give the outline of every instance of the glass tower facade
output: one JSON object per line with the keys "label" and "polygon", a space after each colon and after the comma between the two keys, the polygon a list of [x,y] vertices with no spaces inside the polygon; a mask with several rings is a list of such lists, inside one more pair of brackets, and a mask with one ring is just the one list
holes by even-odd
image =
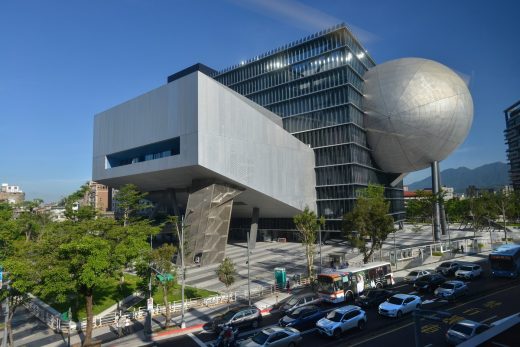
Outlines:
{"label": "glass tower facade", "polygon": [[[398,175],[385,173],[378,168],[371,155],[367,142],[362,105],[363,93],[363,73],[376,64],[344,24],[315,34],[221,71],[212,74],[213,78],[280,116],[287,131],[314,149],[318,215],[326,217],[328,230],[341,230],[342,216],[353,208],[358,191],[371,183],[384,185],[386,197],[391,203],[391,211],[397,221],[404,219],[404,208],[402,184],[390,186]],[[287,224],[279,220],[279,224]]]}
{"label": "glass tower facade", "polygon": [[505,110],[506,128],[504,132],[506,143],[508,147],[507,152],[509,163],[510,176],[513,187],[515,191],[520,191],[520,100]]}

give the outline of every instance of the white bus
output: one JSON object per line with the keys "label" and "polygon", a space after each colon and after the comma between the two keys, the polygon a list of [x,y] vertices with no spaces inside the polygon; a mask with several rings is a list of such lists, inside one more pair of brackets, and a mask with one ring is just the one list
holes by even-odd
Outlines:
{"label": "white bus", "polygon": [[394,284],[394,281],[390,263],[386,262],[374,262],[365,264],[359,267],[349,267],[341,269],[328,269],[319,274],[317,279],[318,283],[318,292],[322,300],[333,303],[337,303],[347,301],[351,301],[366,290],[373,288],[382,288]]}

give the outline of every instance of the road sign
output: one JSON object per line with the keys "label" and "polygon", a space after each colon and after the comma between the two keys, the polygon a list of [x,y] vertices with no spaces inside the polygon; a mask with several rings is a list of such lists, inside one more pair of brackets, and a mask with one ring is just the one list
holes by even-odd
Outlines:
{"label": "road sign", "polygon": [[152,311],[153,309],[153,298],[148,298],[147,301],[147,309],[148,311]]}

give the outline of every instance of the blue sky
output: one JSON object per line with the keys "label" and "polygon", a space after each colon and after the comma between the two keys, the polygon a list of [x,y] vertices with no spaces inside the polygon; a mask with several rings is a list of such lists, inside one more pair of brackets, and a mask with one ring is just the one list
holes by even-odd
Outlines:
{"label": "blue sky", "polygon": [[[229,0],[182,1],[164,0],[45,0],[2,0],[0,6],[0,181],[20,185],[30,199],[39,197],[51,202],[72,192],[91,177],[92,129],[95,114],[166,83],[167,76],[197,62],[221,69],[338,23],[345,22],[351,27],[377,63],[404,57],[421,57],[436,60],[454,69],[467,79],[474,99],[475,112],[473,126],[467,139],[455,152],[441,163],[441,169],[463,166],[472,168],[495,161],[506,161],[503,131],[505,125],[503,110],[520,98],[520,28],[517,16],[520,11],[520,2],[516,1],[356,1],[334,0],[323,1]],[[411,182],[429,175],[428,170],[410,174],[404,182]]]}

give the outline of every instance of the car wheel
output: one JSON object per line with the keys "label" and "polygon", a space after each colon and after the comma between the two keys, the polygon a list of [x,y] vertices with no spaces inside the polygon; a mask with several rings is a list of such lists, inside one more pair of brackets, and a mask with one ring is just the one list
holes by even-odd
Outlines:
{"label": "car wheel", "polygon": [[399,310],[397,313],[396,318],[401,318],[402,314],[403,313]]}
{"label": "car wheel", "polygon": [[376,285],[377,290],[378,289],[381,289],[382,287],[382,285],[379,281]]}
{"label": "car wheel", "polygon": [[297,345],[293,342],[289,343],[288,347],[294,347]]}
{"label": "car wheel", "polygon": [[251,325],[252,328],[254,329],[258,328],[259,324],[259,320],[254,320]]}
{"label": "car wheel", "polygon": [[347,292],[349,293],[346,293],[345,298],[345,302],[352,302],[354,298],[352,293],[351,292]]}
{"label": "car wheel", "polygon": [[366,322],[364,320],[360,320],[358,323],[358,328],[359,330],[363,330],[365,328],[366,324]]}
{"label": "car wheel", "polygon": [[341,336],[341,329],[338,328],[334,330],[333,335],[334,338],[339,339]]}

